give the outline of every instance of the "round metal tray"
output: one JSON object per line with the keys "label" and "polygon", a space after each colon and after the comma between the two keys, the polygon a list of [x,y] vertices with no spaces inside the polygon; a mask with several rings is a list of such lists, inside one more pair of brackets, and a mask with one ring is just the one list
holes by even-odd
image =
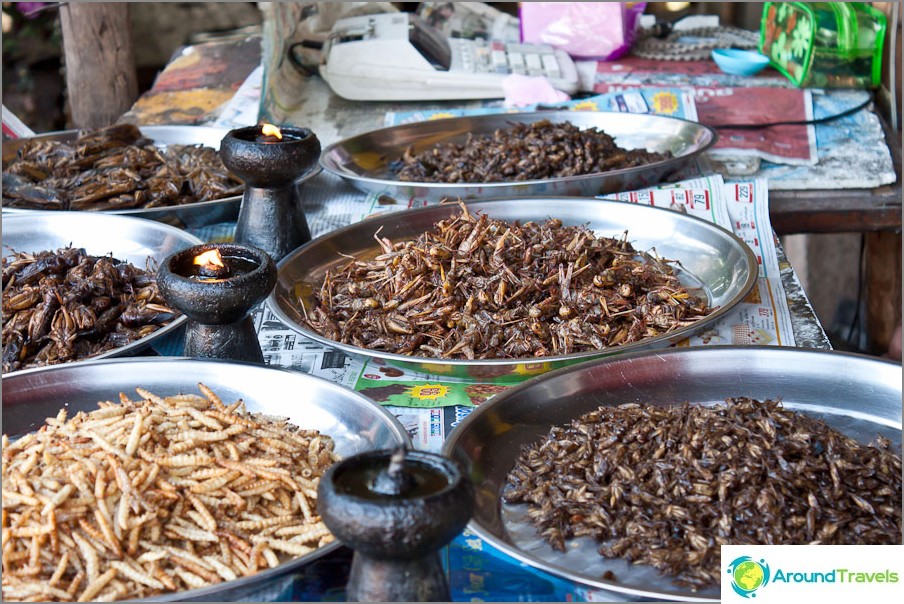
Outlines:
{"label": "round metal tray", "polygon": [[[10,435],[22,435],[39,428],[47,417],[54,417],[65,404],[72,416],[76,411],[96,409],[98,400],[117,400],[120,391],[134,397],[136,387],[142,387],[157,395],[168,396],[179,393],[197,393],[199,381],[210,388],[226,403],[242,399],[248,411],[289,418],[290,422],[302,428],[318,430],[333,437],[336,454],[346,457],[365,451],[411,445],[407,432],[391,414],[364,396],[326,380],[305,374],[255,364],[169,357],[165,358],[115,359],[78,366],[70,364],[31,374],[13,374],[3,377],[3,433]],[[163,595],[150,599],[156,601],[262,601],[279,581],[305,564],[339,547],[340,543],[335,541],[312,552],[251,576],[203,588]]]}
{"label": "round metal tray", "polygon": [[280,320],[303,335],[361,358],[372,358],[417,371],[481,380],[495,378],[516,381],[546,371],[591,358],[649,348],[664,347],[697,333],[722,317],[747,296],[755,284],[758,272],[755,256],[748,246],[733,234],[711,223],[678,212],[631,203],[567,197],[554,197],[471,201],[466,204],[471,213],[482,212],[495,219],[524,222],[558,218],[566,225],[586,225],[598,235],[616,237],[628,230],[628,238],[637,250],[649,251],[654,248],[658,256],[680,262],[679,278],[688,286],[700,288],[708,297],[710,306],[719,307],[700,321],[666,334],[606,349],[539,358],[478,360],[442,359],[388,353],[335,342],[303,326],[304,310],[298,300],[298,292],[302,292],[306,309],[311,307],[311,292],[318,290],[327,270],[335,270],[349,262],[348,256],[374,256],[379,248],[373,237],[375,232],[391,240],[414,239],[436,223],[461,211],[457,204],[436,205],[372,218],[326,234],[297,249],[278,264],[278,282],[267,303]]}
{"label": "round metal tray", "polygon": [[[505,197],[544,195],[591,196],[640,188],[660,182],[714,145],[717,139],[716,131],[699,123],[665,116],[611,112],[558,110],[448,118],[400,125],[376,130],[342,140],[326,147],[321,154],[321,164],[326,171],[344,179],[364,192],[386,195],[405,203],[412,198],[438,201],[445,198],[466,199],[482,196]],[[491,136],[496,130],[510,128],[513,123],[529,124],[546,118],[554,123],[569,122],[582,129],[595,127],[614,137],[617,146],[628,149],[643,149],[656,152],[671,151],[674,158],[636,167],[578,176],[527,181],[459,184],[399,181],[390,170],[390,164],[401,157],[410,145],[416,153],[445,142],[463,143],[470,136]]]}
{"label": "round metal tray", "polygon": [[[168,256],[180,250],[203,243],[201,239],[177,228],[159,222],[131,217],[77,212],[32,212],[28,214],[6,215],[2,218],[4,256],[10,255],[11,251],[29,253],[57,249],[68,246],[84,248],[89,255],[100,256],[111,254],[116,259],[128,262],[144,270],[150,257],[158,266]],[[69,362],[65,365],[90,363],[107,357],[135,354],[155,341],[182,327],[188,318],[180,316],[162,328],[131,343],[87,359]],[[18,370],[14,374],[43,371],[56,365]]]}
{"label": "round metal tray", "polygon": [[[878,433],[890,439],[900,455],[902,410],[902,365],[861,355],[790,348],[715,346],[642,352],[583,364],[551,373],[501,393],[476,409],[447,437],[442,453],[460,462],[475,482],[477,502],[470,526],[482,539],[522,562],[584,586],[631,598],[656,598],[670,601],[719,600],[719,588],[695,592],[677,586],[650,566],[603,558],[590,538],[573,540],[564,554],[551,549],[525,520],[527,505],[503,504],[501,496],[507,477],[522,446],[544,439],[553,425],[564,425],[601,405],[632,403],[678,405],[687,401],[706,405],[723,402],[726,397],[782,398],[784,407],[814,416],[863,443],[873,442]],[[618,582],[601,579],[607,570],[614,572]]]}
{"label": "round metal tray", "polygon": [[[123,215],[155,220],[178,226],[194,228],[216,223],[233,221],[237,219],[243,196],[238,195],[219,199],[177,206],[108,210],[98,210],[97,213]],[[221,140],[227,133],[228,129],[203,126],[165,125],[161,126],[140,126],[142,134],[153,140],[156,146],[165,148],[168,144],[196,145],[198,144],[219,150]],[[10,160],[24,143],[33,140],[55,140],[63,142],[74,142],[78,137],[78,130],[67,130],[37,135],[33,137],[3,141],[3,164]],[[46,214],[48,210],[3,207],[3,213]]]}

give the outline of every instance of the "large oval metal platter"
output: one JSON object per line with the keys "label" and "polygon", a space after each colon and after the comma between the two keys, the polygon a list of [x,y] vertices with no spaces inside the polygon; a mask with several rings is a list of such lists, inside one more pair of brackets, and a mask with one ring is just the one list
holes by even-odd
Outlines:
{"label": "large oval metal platter", "polygon": [[[336,453],[343,458],[365,451],[411,445],[407,432],[389,412],[360,394],[323,379],[296,372],[243,363],[184,358],[159,358],[115,359],[77,366],[71,364],[36,373],[3,376],[3,432],[11,436],[24,434],[39,428],[47,417],[54,417],[64,405],[73,416],[76,411],[96,410],[98,401],[117,400],[120,391],[134,398],[136,387],[142,387],[159,396],[198,392],[199,381],[210,388],[226,403],[242,399],[248,411],[283,417],[299,427],[318,430],[333,438]],[[286,597],[279,592],[292,582],[291,572],[339,547],[340,543],[335,541],[312,552],[251,576],[198,589],[162,595],[150,600],[159,601],[268,601]]]}
{"label": "large oval metal platter", "polygon": [[[107,210],[97,210],[98,213],[123,215],[157,220],[178,226],[193,228],[215,223],[233,221],[237,219],[242,200],[241,194],[215,200],[205,201],[177,206]],[[218,150],[223,137],[228,133],[228,129],[202,126],[172,125],[140,126],[141,133],[152,140],[159,147],[165,147],[170,144],[193,145],[202,145]],[[63,142],[74,142],[78,137],[78,130],[68,130],[42,134],[32,137],[3,141],[3,160],[4,164],[12,157],[24,143],[33,140],[55,140]],[[3,213],[19,213],[28,214],[49,212],[45,210],[3,207]]]}
{"label": "large oval metal platter", "polygon": [[[34,212],[26,214],[4,215],[2,220],[3,256],[10,256],[12,251],[30,253],[61,248],[69,246],[84,248],[89,255],[100,256],[111,254],[116,259],[128,262],[139,268],[154,271],[170,254],[203,243],[201,239],[175,227],[159,222],[131,217],[77,212]],[[146,336],[128,344],[84,360],[72,361],[67,364],[84,364],[108,357],[134,354],[183,326],[187,318],[181,315],[165,326]],[[45,371],[47,366],[20,370],[14,373]]]}
{"label": "large oval metal platter", "polygon": [[[901,452],[902,390],[902,365],[862,355],[807,349],[768,347],[712,346],[649,351],[594,361],[556,371],[501,393],[472,412],[447,438],[442,452],[462,464],[475,482],[477,503],[470,527],[484,540],[518,560],[588,588],[616,595],[620,599],[658,599],[670,601],[719,600],[718,587],[695,592],[679,587],[649,565],[633,565],[622,559],[607,559],[597,554],[597,544],[589,538],[570,540],[564,554],[551,549],[526,520],[527,504],[503,504],[501,494],[521,447],[544,439],[553,425],[562,426],[603,404],[650,403],[662,406],[680,405],[686,402],[708,405],[724,402],[724,398],[746,396],[760,400],[781,398],[785,407],[817,418],[864,444],[875,442],[877,433],[889,439],[899,456]],[[613,571],[616,581],[602,579],[605,571]]]}
{"label": "large oval metal platter", "polygon": [[[717,131],[699,123],[666,116],[598,111],[539,111],[438,119],[383,128],[348,138],[326,147],[321,154],[321,164],[326,171],[344,179],[362,191],[391,197],[402,203],[412,198],[438,201],[445,198],[504,197],[546,195],[587,196],[636,189],[661,182],[715,144]],[[545,118],[555,123],[569,122],[583,130],[594,127],[612,136],[619,147],[660,152],[671,151],[674,158],[641,166],[586,175],[517,182],[467,183],[457,184],[400,181],[392,172],[391,165],[411,146],[416,154],[441,142],[464,143],[468,136],[488,136],[500,129],[510,128],[513,123],[530,124]]]}
{"label": "large oval metal platter", "polygon": [[595,357],[623,353],[645,348],[665,347],[697,333],[722,317],[747,296],[755,284],[758,270],[755,256],[748,246],[733,234],[711,223],[674,211],[636,204],[595,199],[538,197],[534,198],[472,201],[466,204],[470,213],[482,212],[494,219],[526,222],[558,218],[566,225],[586,225],[599,236],[620,237],[628,230],[628,239],[639,252],[655,249],[658,256],[680,262],[679,277],[685,285],[707,296],[710,307],[719,307],[700,321],[666,334],[611,348],[542,358],[477,360],[443,359],[395,354],[339,343],[315,332],[304,325],[305,307],[312,308],[312,291],[317,291],[327,270],[336,270],[349,262],[349,256],[370,257],[379,253],[374,232],[393,241],[415,239],[437,222],[461,212],[459,204],[442,204],[375,217],[331,232],[306,244],[278,263],[278,282],[267,303],[280,320],[301,334],[360,358],[379,359],[391,364],[422,372],[474,379],[498,378],[516,380]]}

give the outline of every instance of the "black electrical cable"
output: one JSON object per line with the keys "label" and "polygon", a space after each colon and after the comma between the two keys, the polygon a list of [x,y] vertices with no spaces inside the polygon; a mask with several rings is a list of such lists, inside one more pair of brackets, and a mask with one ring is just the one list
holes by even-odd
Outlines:
{"label": "black electrical cable", "polygon": [[[849,109],[833,115],[807,120],[789,121],[771,122],[759,124],[703,124],[714,129],[758,129],[784,125],[812,125],[826,123],[851,115],[860,111],[870,105],[874,100],[872,92],[870,91],[869,97],[861,103]],[[541,103],[536,106],[536,111],[547,110],[553,111],[563,109],[560,104],[545,105]],[[580,100],[580,97],[576,97],[572,100]]]}
{"label": "black electrical cable", "polygon": [[820,118],[809,120],[788,121],[772,122],[760,124],[721,124],[717,125],[709,124],[705,124],[714,129],[757,129],[785,125],[810,125],[830,122],[856,113],[865,108],[873,102],[873,96],[871,92],[867,99],[863,102],[856,106],[836,114]]}
{"label": "black electrical cable", "polygon": [[297,69],[301,74],[307,77],[317,75],[316,70],[304,64],[303,60],[298,53],[297,48],[303,48],[317,50],[322,50],[324,43],[319,41],[311,40],[304,40],[291,44],[287,50],[287,57],[291,65]]}

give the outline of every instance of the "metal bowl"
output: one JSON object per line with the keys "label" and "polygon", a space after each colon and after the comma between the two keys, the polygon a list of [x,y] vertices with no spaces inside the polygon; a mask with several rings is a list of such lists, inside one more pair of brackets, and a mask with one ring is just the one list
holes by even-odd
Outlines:
{"label": "metal bowl", "polygon": [[[695,592],[677,586],[649,565],[632,565],[624,560],[608,560],[599,555],[591,538],[571,541],[566,554],[553,551],[524,519],[526,506],[503,504],[500,496],[521,446],[543,439],[553,425],[564,425],[599,406],[627,403],[652,403],[663,406],[678,405],[688,401],[707,405],[723,402],[726,397],[781,398],[785,407],[822,419],[840,431],[864,443],[874,442],[877,433],[889,438],[900,455],[902,410],[902,365],[854,354],[791,348],[716,346],[642,352],[570,367],[533,380],[499,394],[466,417],[447,438],[442,452],[462,464],[475,482],[477,502],[470,526],[482,539],[520,561],[576,583],[625,597],[675,600],[716,600],[721,596],[718,588]],[[616,574],[617,582],[601,579],[608,569]]]}
{"label": "metal bowl", "polygon": [[[149,258],[160,265],[166,257],[180,250],[203,243],[199,238],[177,228],[159,222],[131,217],[77,212],[33,212],[28,214],[6,215],[2,218],[4,257],[12,251],[29,253],[57,249],[68,246],[84,248],[89,255],[100,256],[110,254],[115,258],[145,269]],[[69,365],[89,363],[108,357],[135,354],[155,341],[182,327],[187,319],[181,316],[156,331],[131,343],[84,360],[72,361]],[[51,366],[18,370],[16,374],[48,370]]]}
{"label": "metal bowl", "polygon": [[[544,195],[591,196],[640,188],[660,182],[714,145],[717,139],[717,133],[707,126],[683,119],[654,115],[590,111],[538,111],[440,119],[400,125],[376,130],[342,140],[325,148],[321,155],[321,164],[326,171],[344,179],[364,192],[387,195],[405,203],[412,198],[438,201],[444,198],[467,199],[479,196],[507,197]],[[674,158],[636,167],[578,176],[527,181],[460,184],[399,181],[390,169],[391,162],[399,159],[410,145],[418,153],[439,143],[463,143],[469,135],[486,136],[517,123],[530,124],[546,118],[554,123],[569,122],[582,129],[595,127],[614,137],[619,147],[660,152],[671,151]]]}
{"label": "metal bowl", "polygon": [[[178,226],[194,228],[216,223],[233,221],[237,219],[243,196],[238,195],[219,199],[177,206],[91,211],[106,214],[116,214],[155,220]],[[169,144],[202,145],[218,150],[222,139],[227,133],[228,129],[202,126],[165,125],[161,126],[140,126],[143,135],[153,140],[156,146],[164,148]],[[23,144],[32,140],[54,140],[62,142],[74,142],[78,137],[78,130],[65,130],[37,135],[33,137],[3,141],[3,164],[13,158]],[[48,210],[3,207],[3,213],[45,214]]]}
{"label": "metal bowl", "polygon": [[[199,381],[209,387],[224,401],[243,400],[248,411],[286,417],[294,424],[304,428],[317,429],[333,438],[337,455],[346,457],[365,451],[411,445],[408,434],[391,414],[362,395],[323,379],[305,374],[253,364],[170,357],[166,358],[117,359],[77,366],[71,364],[36,373],[16,373],[3,377],[3,432],[9,435],[21,435],[39,428],[47,417],[54,417],[65,404],[72,416],[75,411],[96,409],[98,400],[117,400],[120,391],[134,397],[135,387],[142,387],[157,395],[167,396],[179,393],[197,393]],[[308,563],[339,547],[340,543],[336,541],[312,552],[251,576],[203,588],[163,595],[150,599],[157,601],[264,601],[272,598],[274,589],[291,582],[289,575]]]}
{"label": "metal bowl", "polygon": [[659,336],[605,349],[539,358],[478,360],[440,359],[388,353],[340,343],[326,338],[303,325],[304,310],[298,296],[302,296],[306,308],[311,308],[311,293],[319,288],[326,271],[344,266],[350,256],[373,256],[380,252],[372,235],[379,230],[382,237],[396,240],[416,238],[437,222],[460,212],[458,204],[443,204],[375,217],[331,232],[303,246],[279,262],[277,284],[267,303],[279,319],[303,335],[360,358],[373,358],[416,371],[481,380],[492,379],[514,381],[590,358],[670,345],[705,329],[747,296],[755,284],[758,270],[755,256],[748,246],[733,234],[711,223],[678,212],[632,203],[568,197],[554,198],[536,198],[471,201],[466,204],[471,213],[482,212],[492,218],[510,221],[541,221],[551,217],[561,219],[565,225],[586,225],[599,236],[621,236],[627,229],[629,240],[636,249],[646,251],[654,248],[661,257],[680,261],[679,277],[685,285],[698,288],[708,297],[709,305],[718,309],[693,324]]}

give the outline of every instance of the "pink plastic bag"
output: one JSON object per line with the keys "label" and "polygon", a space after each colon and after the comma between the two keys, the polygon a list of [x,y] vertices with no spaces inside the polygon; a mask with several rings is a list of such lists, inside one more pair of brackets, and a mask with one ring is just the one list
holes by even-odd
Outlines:
{"label": "pink plastic bag", "polygon": [[643,13],[646,3],[582,2],[519,2],[521,37],[523,42],[547,44],[563,50],[575,58],[606,60],[616,59],[628,51],[633,40],[638,16]]}

